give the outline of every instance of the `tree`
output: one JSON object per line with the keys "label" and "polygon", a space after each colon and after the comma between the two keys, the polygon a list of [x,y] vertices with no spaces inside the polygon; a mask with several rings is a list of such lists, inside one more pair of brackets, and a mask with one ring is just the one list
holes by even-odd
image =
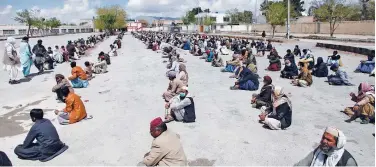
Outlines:
{"label": "tree", "polygon": [[57,27],[61,26],[61,24],[60,19],[59,21],[56,17],[52,17],[54,18],[51,18],[47,20],[45,20],[44,24],[46,28],[47,31],[54,29],[52,28],[57,28]]}
{"label": "tree", "polygon": [[[304,12],[305,11],[304,6],[304,1],[300,0],[290,0],[290,4],[293,9],[294,15],[297,16],[302,16],[302,12]],[[283,0],[283,1],[287,8],[287,6],[288,0]]]}
{"label": "tree", "polygon": [[240,22],[240,16],[241,18],[239,10],[236,8],[233,9],[229,9],[231,10],[226,11],[227,16],[230,18],[230,24],[233,25],[238,25]]}
{"label": "tree", "polygon": [[287,16],[287,9],[283,3],[284,2],[276,2],[270,4],[265,12],[267,22],[271,25],[272,29],[272,37],[274,37],[275,31],[276,26],[281,26],[285,25]]}
{"label": "tree", "polygon": [[148,21],[147,21],[143,19],[139,20],[139,21],[142,25],[142,27],[148,27],[149,25]]}
{"label": "tree", "polygon": [[373,0],[359,0],[359,1],[361,5],[359,5],[361,12],[361,20],[375,20],[375,1]]}
{"label": "tree", "polygon": [[126,13],[124,9],[118,5],[114,5],[116,6],[105,7],[101,8],[97,8],[96,12],[97,16],[94,21],[95,28],[102,30],[107,30],[112,32],[114,28],[115,29],[120,29],[124,27],[126,23],[125,19],[126,17]]}
{"label": "tree", "polygon": [[20,12],[17,12],[16,14],[17,16],[13,19],[16,21],[22,24],[26,24],[28,26],[27,35],[28,36],[30,35],[30,31],[31,27],[35,25],[36,24],[36,20],[37,20],[35,16],[35,12],[38,12],[35,10],[29,10],[25,9]]}
{"label": "tree", "polygon": [[326,0],[323,5],[322,5],[318,8],[314,10],[315,17],[320,21],[322,21],[329,22],[330,30],[330,35],[332,38],[335,31],[338,27],[340,22],[352,16],[353,12],[353,11],[349,6],[345,6],[343,2],[343,0]]}
{"label": "tree", "polygon": [[202,12],[206,13],[210,13],[210,9],[206,9]]}

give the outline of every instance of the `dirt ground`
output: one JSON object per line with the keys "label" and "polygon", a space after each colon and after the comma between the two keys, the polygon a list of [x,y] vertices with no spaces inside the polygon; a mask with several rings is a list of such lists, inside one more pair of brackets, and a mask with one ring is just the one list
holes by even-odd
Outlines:
{"label": "dirt ground", "polygon": [[[62,109],[64,104],[56,102],[55,94],[50,91],[55,82],[54,75],[60,73],[69,76],[70,68],[68,63],[57,66],[54,72],[34,77],[30,82],[25,82],[18,85],[8,85],[7,72],[0,72],[0,91],[2,95],[0,99],[0,150],[7,153],[14,165],[136,165],[150,149],[152,138],[149,133],[149,123],[154,117],[164,116],[164,104],[161,95],[167,89],[168,81],[165,76],[166,66],[162,61],[161,54],[147,50],[142,42],[128,34],[123,37],[123,47],[119,51],[119,56],[111,58],[112,63],[107,74],[98,75],[91,81],[88,88],[75,90],[85,101],[87,112],[95,118],[68,126],[58,125],[53,109]],[[268,64],[266,57],[256,57],[260,76],[269,75],[273,78],[273,84],[284,87],[286,93],[290,93],[293,107],[292,125],[286,130],[274,131],[263,128],[257,117],[260,111],[251,107],[250,100],[253,91],[233,91],[228,88],[234,84],[235,79],[229,78],[230,73],[221,73],[219,68],[211,67],[209,63],[181,51],[182,57],[187,61],[187,70],[189,74],[189,91],[194,96],[197,118],[196,123],[187,124],[174,122],[168,124],[169,129],[180,134],[182,143],[190,165],[227,165],[283,165],[290,166],[303,158],[316,147],[326,126],[334,126],[342,130],[347,138],[346,148],[355,158],[360,166],[375,166],[375,139],[372,135],[375,129],[373,124],[362,125],[357,122],[349,123],[343,122],[348,117],[339,111],[354,104],[350,99],[349,92],[357,92],[357,86],[361,82],[374,83],[374,77],[370,77],[366,74],[358,74],[353,72],[363,57],[340,52],[351,82],[356,86],[345,87],[328,85],[323,78],[313,78],[313,86],[306,88],[292,87],[289,80],[279,78],[279,72],[269,72],[264,70]],[[37,161],[26,161],[18,159],[13,152],[14,148],[23,141],[32,123],[27,114],[33,108],[42,108],[45,112],[45,117],[52,120],[58,130],[61,140],[69,146],[68,150],[51,161],[44,163]],[[311,49],[316,58],[321,56],[325,60],[332,50],[316,48],[314,42],[301,41],[297,43],[274,44],[279,53],[282,57],[287,49],[292,49],[297,44],[302,48]],[[58,44],[65,45],[68,39],[85,38],[88,33],[44,38],[46,46]],[[85,60],[96,60],[96,55],[101,51],[109,51],[109,46],[115,37],[111,37],[92,51],[93,56],[77,61],[82,67]],[[227,61],[231,56],[222,56]],[[31,72],[37,72],[34,66]],[[30,44],[35,45],[34,38]]]}

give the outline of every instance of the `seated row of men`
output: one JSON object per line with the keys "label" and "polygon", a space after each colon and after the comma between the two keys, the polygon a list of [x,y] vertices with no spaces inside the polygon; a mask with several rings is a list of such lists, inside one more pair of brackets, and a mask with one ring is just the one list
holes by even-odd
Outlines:
{"label": "seated row of men", "polygon": [[[93,74],[107,73],[107,67],[110,63],[110,56],[100,51],[98,58],[98,62],[94,63],[87,61],[85,63],[85,70],[76,64],[76,62],[71,62],[71,66],[72,68],[70,77],[66,78],[61,74],[55,74],[56,84],[51,90],[57,94],[57,100],[66,104],[65,105],[64,109],[53,111],[57,116],[58,124],[65,125],[73,124],[93,117],[88,115],[83,101],[80,96],[75,93],[73,88],[85,88],[89,85],[88,80],[94,77]],[[35,124],[32,126],[24,142],[15,148],[14,152],[20,159],[31,160],[39,160],[43,162],[50,160],[62,153],[69,147],[62,142],[61,142],[57,132],[50,120],[43,118],[43,109],[34,109],[30,111],[30,117]],[[36,143],[32,142],[36,139]]]}

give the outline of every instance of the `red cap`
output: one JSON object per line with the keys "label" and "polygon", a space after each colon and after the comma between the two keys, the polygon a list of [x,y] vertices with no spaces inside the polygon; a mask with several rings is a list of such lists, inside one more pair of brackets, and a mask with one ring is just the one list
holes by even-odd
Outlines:
{"label": "red cap", "polygon": [[156,118],[150,122],[150,129],[153,129],[163,123],[163,120],[159,117],[157,118]]}

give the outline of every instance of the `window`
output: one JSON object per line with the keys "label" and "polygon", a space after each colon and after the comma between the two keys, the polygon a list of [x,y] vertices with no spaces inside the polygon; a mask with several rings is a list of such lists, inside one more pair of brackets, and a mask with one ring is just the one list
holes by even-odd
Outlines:
{"label": "window", "polygon": [[216,17],[210,17],[210,20],[215,22],[216,21]]}
{"label": "window", "polygon": [[74,33],[74,29],[68,29],[68,33]]}
{"label": "window", "polygon": [[28,32],[27,31],[26,29],[19,29],[19,35],[24,35]]}
{"label": "window", "polygon": [[11,35],[15,34],[15,30],[3,30],[3,34],[6,35]]}
{"label": "window", "polygon": [[66,33],[67,32],[66,29],[62,29],[62,33]]}
{"label": "window", "polygon": [[223,18],[224,22],[229,22],[230,20],[230,18],[229,17],[225,17]]}
{"label": "window", "polygon": [[224,27],[224,25],[220,25],[220,28],[223,29]]}
{"label": "window", "polygon": [[80,29],[76,29],[76,33],[79,33],[80,31]]}
{"label": "window", "polygon": [[51,32],[52,33],[58,34],[59,33],[59,29],[52,29]]}
{"label": "window", "polygon": [[81,32],[84,33],[85,31],[85,29],[81,29]]}

